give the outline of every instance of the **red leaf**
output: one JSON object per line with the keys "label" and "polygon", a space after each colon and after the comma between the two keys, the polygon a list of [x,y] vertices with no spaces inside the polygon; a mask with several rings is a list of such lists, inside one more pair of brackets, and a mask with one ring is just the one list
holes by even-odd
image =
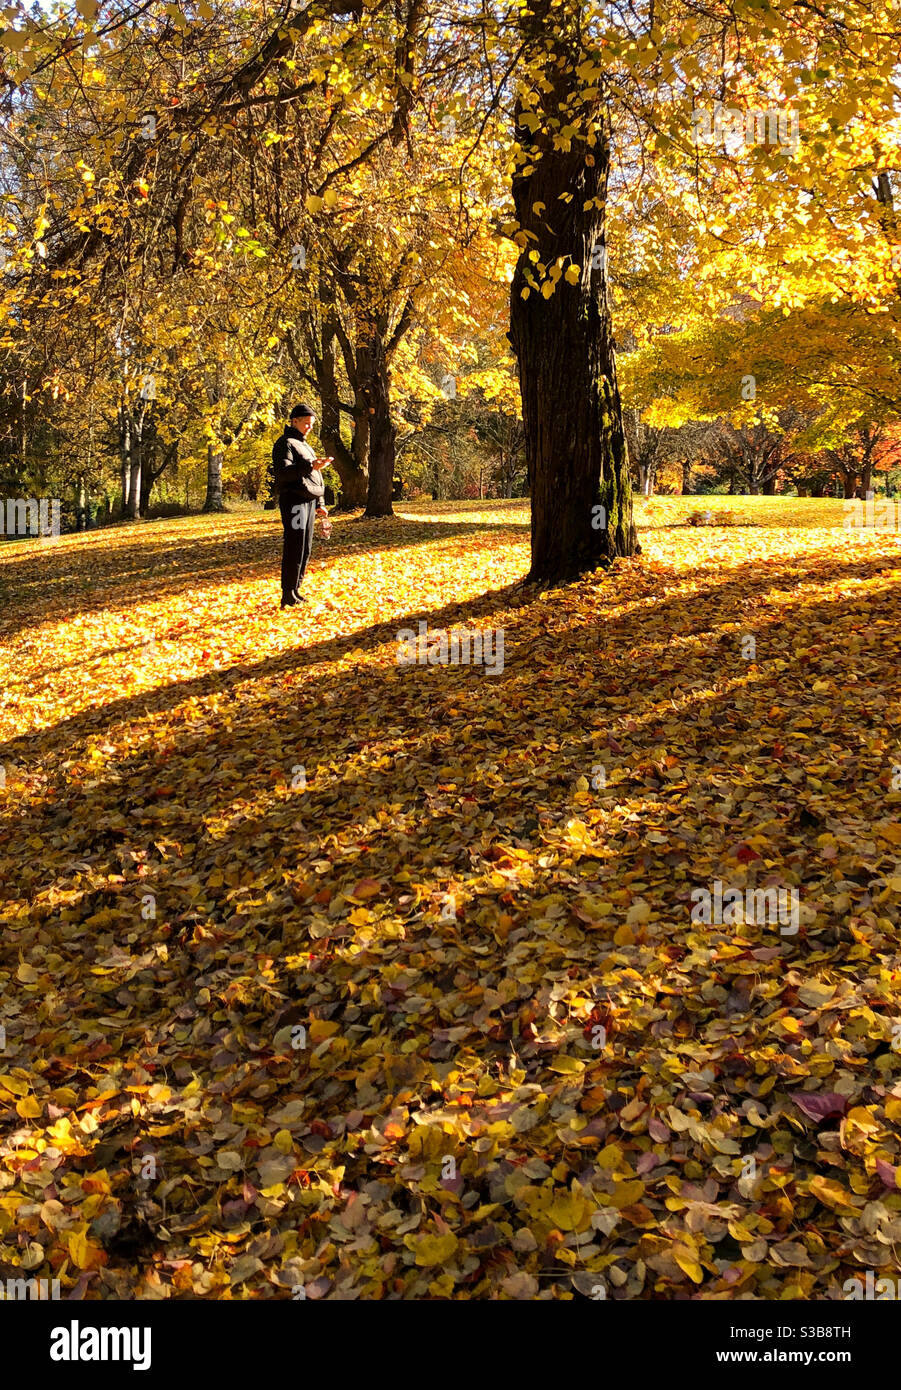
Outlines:
{"label": "red leaf", "polygon": [[792,1100],[809,1118],[821,1122],[831,1116],[844,1115],[847,1104],[847,1097],[836,1093],[824,1092],[822,1093],[804,1093],[792,1095]]}

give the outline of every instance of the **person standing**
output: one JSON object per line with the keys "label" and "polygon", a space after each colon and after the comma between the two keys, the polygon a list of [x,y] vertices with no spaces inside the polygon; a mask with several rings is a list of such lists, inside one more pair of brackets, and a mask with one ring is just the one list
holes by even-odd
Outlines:
{"label": "person standing", "polygon": [[316,418],[309,405],[299,404],[292,409],[290,422],[273,447],[272,460],[284,535],[281,572],[282,608],[294,606],[306,601],[300,590],[312,550],[316,513],[327,516],[323,500],[325,490],[320,468],[332,462],[332,458],[319,458],[306,440]]}

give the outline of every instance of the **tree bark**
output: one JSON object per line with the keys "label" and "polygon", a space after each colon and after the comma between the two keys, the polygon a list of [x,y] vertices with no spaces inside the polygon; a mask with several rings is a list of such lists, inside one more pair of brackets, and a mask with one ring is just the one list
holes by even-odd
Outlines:
{"label": "tree bark", "polygon": [[[576,68],[587,59],[579,34],[580,6],[565,10],[551,0],[531,0],[521,22],[524,41],[535,54],[543,54],[534,84],[535,105],[517,101],[515,134],[522,153],[512,188],[518,227],[529,234],[512,281],[510,339],[518,362],[532,508],[530,581],[563,582],[612,558],[636,551],[631,491],[607,295],[605,220],[609,157],[606,115],[596,98],[585,100]],[[552,270],[558,276],[552,296],[544,298],[540,284]],[[577,130],[570,140],[558,139],[563,125]],[[576,284],[565,278],[569,266],[579,271]]]}
{"label": "tree bark", "polygon": [[355,469],[345,476],[340,473],[342,488],[341,500],[344,507],[351,508],[365,507],[368,498],[369,482],[368,472]]}
{"label": "tree bark", "polygon": [[147,516],[151,495],[156,476],[153,472],[148,454],[146,442],[142,452],[140,512],[140,516]]}
{"label": "tree bark", "polygon": [[396,431],[390,415],[390,376],[387,362],[385,338],[385,324],[381,318],[370,318],[365,323],[363,340],[358,351],[358,365],[363,397],[369,417],[369,469],[367,503],[365,513],[366,517],[384,517],[393,515],[392,499],[394,470],[396,457]]}
{"label": "tree bark", "polygon": [[867,495],[872,487],[872,474],[873,464],[871,458],[867,458],[862,464],[861,473],[861,481],[858,493],[862,500],[866,501]]}
{"label": "tree bark", "polygon": [[141,490],[141,514],[146,516],[148,510],[153,487],[165,471],[178,459],[178,440],[173,441],[164,453],[159,467],[153,467],[160,442],[156,432],[152,431],[149,440],[145,434],[142,453]]}
{"label": "tree bark", "polygon": [[142,444],[143,424],[139,425],[132,418],[129,445],[129,482],[127,514],[130,519],[137,520],[140,516],[141,494],[142,458]]}
{"label": "tree bark", "polygon": [[[336,344],[341,343],[340,327],[335,300],[334,284],[329,276],[322,276],[320,280],[320,301],[322,308],[321,355],[315,363],[321,406],[321,424],[319,433],[325,456],[331,456],[341,484],[343,505],[353,506],[365,506],[368,488],[368,454],[360,461],[344,443],[341,433],[341,407],[336,367]],[[343,347],[350,386],[353,391],[356,377],[355,364],[346,361],[350,346],[345,333]]]}
{"label": "tree bark", "polygon": [[366,501],[368,488],[368,456],[362,467],[341,437],[341,411],[335,361],[335,341],[337,332],[333,314],[329,314],[323,323],[322,336],[322,367],[319,384],[322,415],[320,433],[324,455],[333,457],[335,469],[340,479],[343,503],[349,506],[364,506]]}
{"label": "tree bark", "polygon": [[121,499],[120,516],[124,519],[128,513],[130,482],[130,456],[131,424],[128,412],[124,409],[120,409],[119,423],[120,429],[120,473]]}
{"label": "tree bark", "polygon": [[362,394],[355,404],[352,444],[352,454],[359,471],[367,477],[367,487],[370,458],[370,417],[368,407]]}
{"label": "tree bark", "polygon": [[222,512],[226,510],[223,499],[222,480],[223,450],[216,444],[208,443],[207,454],[207,485],[206,496],[203,508],[204,513]]}
{"label": "tree bark", "polygon": [[121,491],[120,516],[124,518],[127,514],[129,498],[130,478],[130,473],[129,462],[127,453],[124,453],[121,462],[121,474],[120,485]]}

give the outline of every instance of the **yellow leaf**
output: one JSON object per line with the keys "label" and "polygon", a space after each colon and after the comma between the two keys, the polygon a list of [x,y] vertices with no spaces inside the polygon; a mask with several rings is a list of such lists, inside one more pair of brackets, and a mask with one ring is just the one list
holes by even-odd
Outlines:
{"label": "yellow leaf", "polygon": [[876,1133],[882,1126],[873,1114],[863,1107],[854,1107],[846,1115],[846,1123],[852,1124],[862,1131]]}
{"label": "yellow leaf", "polygon": [[0,37],[0,41],[6,47],[16,52],[21,51],[24,47],[28,40],[28,33],[22,30],[14,30],[8,27]]}
{"label": "yellow leaf", "polygon": [[548,1215],[556,1227],[565,1231],[577,1231],[587,1229],[589,1224],[592,1206],[586,1199],[578,1194],[566,1194],[557,1198],[548,1209]]}
{"label": "yellow leaf", "polygon": [[451,1257],[457,1248],[458,1239],[452,1232],[442,1236],[426,1235],[405,1237],[404,1244],[415,1254],[415,1263],[422,1267],[431,1267],[443,1263]]}
{"label": "yellow leaf", "polygon": [[91,1269],[105,1262],[104,1253],[101,1248],[89,1241],[85,1230],[79,1230],[68,1233],[68,1247],[70,1256],[74,1265],[81,1270]]}
{"label": "yellow leaf", "polygon": [[620,1210],[633,1205],[644,1195],[645,1189],[644,1183],[640,1180],[630,1181],[631,1182],[615,1183],[613,1192],[608,1199],[609,1204]]}
{"label": "yellow leaf", "polygon": [[311,1042],[318,1043],[332,1036],[338,1032],[340,1027],[339,1023],[317,1019],[313,1019],[310,1024],[308,1031]]}
{"label": "yellow leaf", "polygon": [[28,1082],[18,1077],[8,1074],[0,1074],[0,1087],[16,1095],[27,1095],[29,1088]]}
{"label": "yellow leaf", "polygon": [[703,1281],[703,1271],[694,1252],[685,1247],[678,1246],[673,1249],[673,1257],[675,1261],[694,1283],[699,1284]]}
{"label": "yellow leaf", "polygon": [[559,1074],[568,1074],[581,1073],[584,1069],[585,1063],[578,1059],[564,1055],[559,1055],[548,1062],[548,1069]]}
{"label": "yellow leaf", "polygon": [[819,1175],[810,1180],[809,1191],[825,1205],[836,1211],[845,1212],[858,1210],[851,1202],[846,1190],[836,1180]]}

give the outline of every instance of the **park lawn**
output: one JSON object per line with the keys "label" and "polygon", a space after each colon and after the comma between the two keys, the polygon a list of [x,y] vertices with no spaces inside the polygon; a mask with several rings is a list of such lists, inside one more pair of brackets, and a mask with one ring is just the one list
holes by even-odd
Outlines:
{"label": "park lawn", "polygon": [[[648,500],[638,495],[634,500],[635,519],[640,531],[665,526],[689,525],[689,517],[707,512],[724,514],[727,525],[749,526],[834,528],[843,527],[846,518],[853,519],[853,510],[840,499],[703,494],[684,496],[655,496]],[[448,520],[479,519],[484,523],[505,521],[528,525],[529,513],[526,498],[486,502],[469,501],[447,502],[422,501],[397,504],[400,514],[413,517],[435,516]]]}
{"label": "park lawn", "polygon": [[[5,1274],[60,1278],[65,1293],[94,1297],[322,1298],[841,1298],[844,1280],[887,1264],[901,1204],[899,1001],[901,549],[896,536],[843,532],[841,503],[715,498],[765,526],[680,526],[699,499],[659,498],[643,509],[642,555],[555,591],[527,591],[528,519],[522,503],[405,503],[396,521],[336,520],[332,542],[316,545],[307,610],[278,612],[277,523],[259,510],[133,526],[0,549],[0,924],[0,1136],[0,1256]],[[504,669],[397,664],[398,632],[424,624],[504,633]],[[797,922],[692,922],[692,890],[726,887],[797,890]]]}
{"label": "park lawn", "polygon": [[730,519],[729,524],[785,528],[805,527],[824,528],[842,527],[846,518],[853,519],[853,506],[833,497],[821,499],[775,496],[707,495],[680,496],[656,496],[646,501],[642,498],[636,498],[635,508],[637,524],[641,527],[685,524],[690,516],[709,511],[714,514],[725,513]]}

